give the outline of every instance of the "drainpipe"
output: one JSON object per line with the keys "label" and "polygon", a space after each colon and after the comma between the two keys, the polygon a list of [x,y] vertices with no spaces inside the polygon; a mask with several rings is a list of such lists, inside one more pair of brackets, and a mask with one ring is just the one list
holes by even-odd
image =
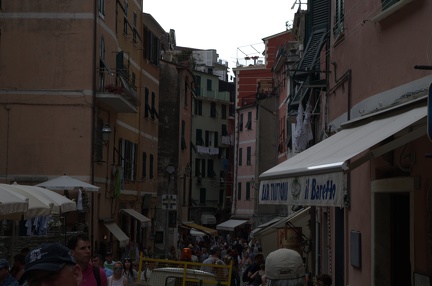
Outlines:
{"label": "drainpipe", "polygon": [[[351,95],[352,89],[352,70],[350,69],[343,74],[339,79],[337,79],[336,74],[336,70],[337,66],[336,62],[332,62],[333,67],[334,65],[335,75],[335,85],[329,90],[328,94],[332,93],[343,84],[348,81],[348,90],[347,111],[347,120],[349,121],[351,118],[350,112],[352,103],[351,104],[352,93]],[[344,203],[346,208],[350,208],[350,174],[348,171],[347,176],[347,184],[346,193],[344,196]]]}
{"label": "drainpipe", "polygon": [[[91,127],[91,184],[94,184],[94,157],[95,125],[96,105],[96,62],[97,52],[96,54],[97,33],[98,1],[96,0],[94,2],[94,14],[93,37],[93,55],[92,72],[93,102],[92,106]],[[92,197],[91,215],[90,234],[90,240],[92,248],[92,254],[94,247],[94,213],[95,201],[94,203],[95,196],[93,191],[91,195]]]}
{"label": "drainpipe", "polygon": [[[235,170],[233,178],[232,198],[233,200],[232,205],[231,214],[234,214],[236,209],[236,202],[237,186],[236,181],[237,183],[238,173],[238,156],[239,136],[239,128],[237,128],[237,120],[235,120],[234,126],[234,130],[235,140],[234,138],[235,145],[235,149],[234,170]],[[238,118],[239,114],[239,110],[237,108],[235,118]]]}

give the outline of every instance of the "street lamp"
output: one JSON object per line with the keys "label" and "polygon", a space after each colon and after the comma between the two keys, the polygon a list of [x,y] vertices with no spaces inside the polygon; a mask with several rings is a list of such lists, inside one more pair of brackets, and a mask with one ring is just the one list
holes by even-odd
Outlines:
{"label": "street lamp", "polygon": [[259,186],[259,182],[255,183],[255,179],[253,177],[250,182],[251,188],[253,188],[255,190],[259,190],[260,184]]}
{"label": "street lamp", "polygon": [[183,206],[186,206],[186,180],[189,176],[191,172],[191,168],[189,163],[185,166],[183,177],[180,179],[183,179]]}
{"label": "street lamp", "polygon": [[101,131],[102,135],[102,139],[104,143],[107,143],[109,140],[110,135],[112,131],[108,123],[105,123]]}

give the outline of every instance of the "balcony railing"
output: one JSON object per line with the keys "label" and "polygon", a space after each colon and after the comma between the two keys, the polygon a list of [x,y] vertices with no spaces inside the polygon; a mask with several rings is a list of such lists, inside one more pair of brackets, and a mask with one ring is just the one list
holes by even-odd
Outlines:
{"label": "balcony railing", "polygon": [[210,91],[204,88],[200,88],[198,91],[197,95],[202,97],[211,99],[223,101],[228,102],[230,101],[230,96],[229,92],[222,92],[214,90],[210,90]]}
{"label": "balcony railing", "polygon": [[139,102],[139,96],[134,85],[121,73],[113,73],[106,70],[99,73],[99,82],[96,97],[99,101],[105,104],[110,108],[115,111],[121,113],[136,113]]}

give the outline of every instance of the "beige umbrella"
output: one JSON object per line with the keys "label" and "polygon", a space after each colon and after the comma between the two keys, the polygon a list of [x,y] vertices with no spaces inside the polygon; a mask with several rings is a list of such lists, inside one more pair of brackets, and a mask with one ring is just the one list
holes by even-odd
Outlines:
{"label": "beige umbrella", "polygon": [[14,183],[12,186],[19,189],[23,192],[33,194],[44,198],[53,203],[52,214],[61,214],[66,212],[75,211],[76,209],[76,203],[68,198],[53,191],[43,188],[35,186],[21,185]]}
{"label": "beige umbrella", "polygon": [[64,175],[42,183],[36,185],[36,186],[45,188],[54,191],[62,191],[66,190],[71,191],[79,188],[92,192],[98,192],[99,188],[99,187],[95,186],[74,178]]}
{"label": "beige umbrella", "polygon": [[[50,201],[42,196],[24,191],[11,185],[5,184],[0,184],[0,189],[3,195],[7,193],[6,192],[21,196],[28,199],[28,207],[27,211],[23,212],[24,218],[29,218],[41,216],[47,216],[51,214],[54,204]],[[9,219],[16,220],[22,217],[16,213],[9,216],[3,217],[1,219]]]}
{"label": "beige umbrella", "polygon": [[14,193],[0,187],[0,219],[8,219],[8,217],[16,216],[18,220],[28,209],[28,198],[16,193]]}

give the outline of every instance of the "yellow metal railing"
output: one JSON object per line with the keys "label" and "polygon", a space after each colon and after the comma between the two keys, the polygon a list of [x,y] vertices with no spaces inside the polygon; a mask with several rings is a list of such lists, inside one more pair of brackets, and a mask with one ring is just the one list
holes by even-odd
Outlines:
{"label": "yellow metal railing", "polygon": [[162,286],[199,286],[224,285],[231,286],[233,263],[226,265],[219,260],[213,264],[206,264],[188,261],[181,261],[162,259],[156,259],[144,257],[141,254],[139,262],[137,285]]}

